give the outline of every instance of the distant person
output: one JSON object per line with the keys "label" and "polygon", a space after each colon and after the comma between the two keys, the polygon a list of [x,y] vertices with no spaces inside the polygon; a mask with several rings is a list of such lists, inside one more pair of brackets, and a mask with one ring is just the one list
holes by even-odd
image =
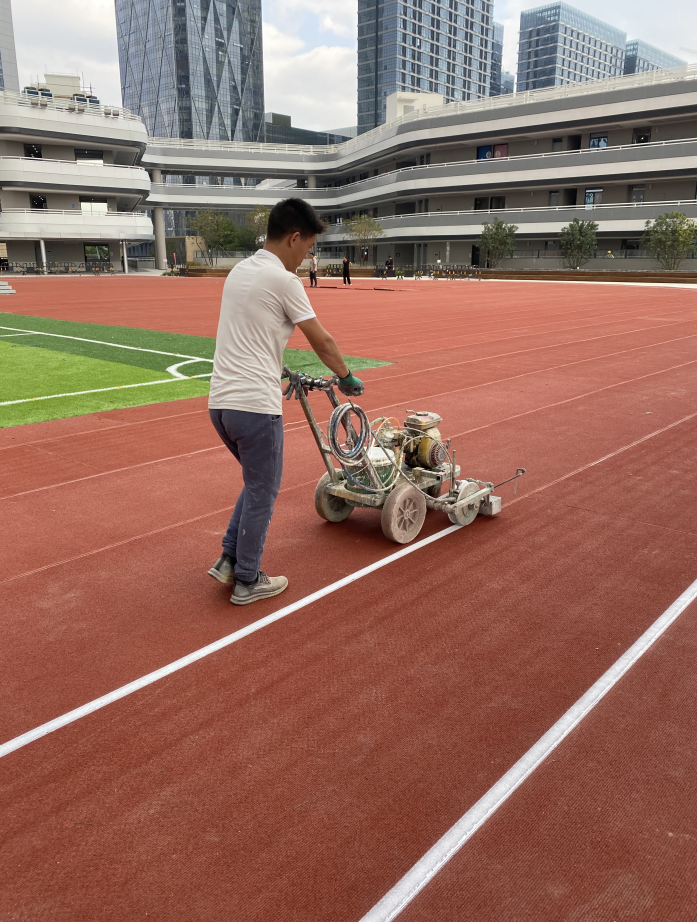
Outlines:
{"label": "distant person", "polygon": [[310,255],[309,269],[310,287],[317,287],[317,271],[318,263],[316,255],[312,252]]}
{"label": "distant person", "polygon": [[388,277],[393,274],[393,258],[389,255],[385,264],[385,276]]}
{"label": "distant person", "polygon": [[346,256],[343,259],[343,284],[346,285],[346,284],[351,285],[350,270],[352,264]]}

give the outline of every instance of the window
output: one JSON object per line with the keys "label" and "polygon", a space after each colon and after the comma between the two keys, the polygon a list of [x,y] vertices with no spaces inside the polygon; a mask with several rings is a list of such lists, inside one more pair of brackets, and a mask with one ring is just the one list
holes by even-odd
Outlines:
{"label": "window", "polygon": [[487,197],[474,198],[474,210],[489,210],[489,198]]}
{"label": "window", "polygon": [[568,141],[568,150],[580,150],[582,145],[582,135],[570,135]]}
{"label": "window", "polygon": [[563,150],[563,138],[552,138],[552,152],[558,152]]}
{"label": "window", "polygon": [[549,191],[549,207],[555,207],[559,206],[560,202],[560,191]]}
{"label": "window", "polygon": [[42,149],[41,145],[31,144],[24,144],[24,158],[38,159],[42,159]]}
{"label": "window", "polygon": [[493,151],[493,155],[495,159],[508,157],[508,144],[499,144],[494,146]]}
{"label": "window", "polygon": [[590,189],[586,189],[585,194],[585,198],[584,202],[587,210],[602,203],[603,188],[592,188]]}
{"label": "window", "polygon": [[635,128],[633,132],[632,144],[638,144],[649,143],[651,140],[651,128]]}
{"label": "window", "polygon": [[491,196],[491,209],[497,209],[501,210],[505,209],[505,196]]}
{"label": "window", "polygon": [[628,200],[629,202],[640,203],[644,202],[645,188],[645,184],[629,186],[629,193]]}
{"label": "window", "polygon": [[47,201],[46,196],[33,194],[30,197],[30,207],[33,209],[47,209]]}
{"label": "window", "polygon": [[83,214],[106,214],[108,210],[108,203],[107,199],[81,196],[80,201],[81,210]]}
{"label": "window", "polygon": [[75,159],[78,160],[92,161],[103,162],[103,150],[74,149]]}
{"label": "window", "polygon": [[608,137],[607,133],[599,133],[595,134],[590,134],[589,148],[593,149],[597,149],[604,148],[608,146]]}
{"label": "window", "polygon": [[481,160],[490,159],[493,157],[493,147],[490,145],[486,145],[484,146],[479,146],[477,149],[477,160]]}
{"label": "window", "polygon": [[108,245],[94,244],[84,244],[85,263],[104,262],[109,262],[109,249]]}
{"label": "window", "polygon": [[429,153],[420,155],[419,165],[427,165],[431,163],[431,153]]}

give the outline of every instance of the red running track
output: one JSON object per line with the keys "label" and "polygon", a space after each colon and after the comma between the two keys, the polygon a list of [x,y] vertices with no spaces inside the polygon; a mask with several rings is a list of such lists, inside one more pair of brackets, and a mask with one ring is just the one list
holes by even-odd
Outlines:
{"label": "red running track", "polygon": [[[529,469],[514,504],[508,487],[501,517],[478,521],[202,661],[2,759],[6,824],[0,917],[36,919],[358,920],[696,578],[697,300],[693,291],[617,286],[423,283],[423,292],[311,292],[320,317],[348,351],[397,360],[366,372],[365,408],[399,415],[412,406],[438,410],[469,474],[499,479],[521,464]],[[232,461],[214,441],[201,399],[46,423],[0,433],[2,484],[3,739],[9,739],[233,631],[395,550],[383,540],[376,515],[364,510],[337,528],[322,523],[312,511],[312,490],[322,468],[294,405],[287,406],[286,470],[264,564],[292,578],[286,597],[239,611],[228,604],[226,591],[205,576],[240,479]],[[404,919],[687,920],[696,917],[693,678],[694,610],[688,612],[402,914]],[[34,286],[32,314],[63,316],[79,307],[56,304],[61,285],[130,284],[130,280],[41,280],[18,282]],[[170,302],[168,328],[204,333],[190,302]],[[143,328],[161,326],[166,305],[155,297],[137,306]],[[86,297],[80,320],[106,320]],[[424,534],[444,528],[444,516],[431,513]],[[139,281],[156,293],[177,279]],[[37,286],[52,295],[42,307]]]}

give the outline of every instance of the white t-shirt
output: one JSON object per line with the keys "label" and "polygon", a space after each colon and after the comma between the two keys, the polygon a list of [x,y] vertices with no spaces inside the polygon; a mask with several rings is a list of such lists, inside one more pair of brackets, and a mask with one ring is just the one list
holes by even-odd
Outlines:
{"label": "white t-shirt", "polygon": [[253,256],[238,263],[228,275],[223,290],[208,408],[215,409],[233,409],[275,415],[282,413],[280,378],[283,365],[283,352],[296,323],[316,317],[299,277],[285,269],[279,258],[263,248]]}

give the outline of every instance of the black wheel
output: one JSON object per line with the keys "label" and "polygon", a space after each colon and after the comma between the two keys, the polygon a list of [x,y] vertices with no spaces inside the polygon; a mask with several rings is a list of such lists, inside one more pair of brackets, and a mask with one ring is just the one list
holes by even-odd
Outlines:
{"label": "black wheel", "polygon": [[327,492],[325,487],[332,482],[331,477],[327,471],[320,479],[315,490],[314,500],[315,508],[319,516],[329,522],[336,523],[341,522],[349,517],[354,507],[350,505],[343,499]]}
{"label": "black wheel", "polygon": [[396,486],[388,496],[382,508],[381,521],[383,532],[387,538],[397,543],[406,544],[415,539],[421,530],[425,519],[427,507],[425,496],[410,484],[402,482]]}

